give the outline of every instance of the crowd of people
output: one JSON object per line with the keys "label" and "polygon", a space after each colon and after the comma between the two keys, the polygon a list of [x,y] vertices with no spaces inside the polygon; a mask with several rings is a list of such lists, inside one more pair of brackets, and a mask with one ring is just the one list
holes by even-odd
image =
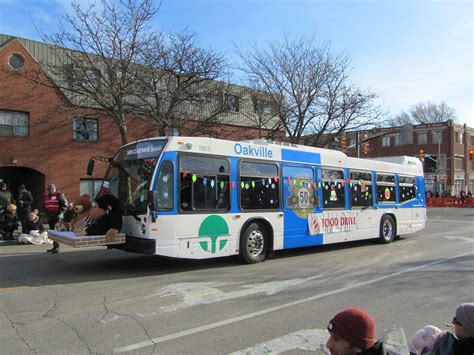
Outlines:
{"label": "crowd of people", "polygon": [[[8,188],[6,183],[2,181],[0,193],[0,232],[5,240],[14,240],[13,233],[21,226],[21,234],[18,241],[28,242],[34,244],[49,242],[45,233],[44,227],[41,220],[37,209],[32,210],[32,205],[34,201],[31,191],[28,190],[24,184],[19,185],[16,198]],[[44,198],[43,205],[49,228],[54,230],[55,224],[60,220],[60,215],[66,211],[68,204],[65,195],[57,191],[55,184],[49,184]],[[47,251],[53,253],[58,253],[59,249],[59,244],[53,241],[53,247]]]}
{"label": "crowd of people", "polygon": [[[375,322],[371,315],[359,308],[351,307],[337,313],[329,322],[327,328],[329,336],[326,346],[332,355],[384,355],[392,353],[385,346],[383,341],[375,339]],[[453,332],[443,331],[437,327],[428,325],[416,332],[408,342],[410,354],[417,355],[474,355],[474,303],[463,303],[457,307],[453,321]]]}
{"label": "crowd of people", "polygon": [[450,190],[446,190],[441,193],[437,192],[433,193],[430,189],[426,193],[426,197],[429,198],[456,198],[461,200],[462,201],[469,198],[472,198],[472,194],[470,190],[468,191],[461,190],[459,194],[453,196]]}

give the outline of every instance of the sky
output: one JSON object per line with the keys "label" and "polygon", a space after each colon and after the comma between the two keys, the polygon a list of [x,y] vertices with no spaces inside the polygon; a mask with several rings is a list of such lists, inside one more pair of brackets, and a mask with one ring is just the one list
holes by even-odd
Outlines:
{"label": "sky", "polygon": [[[474,2],[470,0],[161,0],[156,0],[159,10],[153,21],[153,27],[157,30],[177,32],[186,28],[197,34],[201,46],[208,47],[225,54],[232,61],[237,61],[235,46],[245,49],[254,44],[262,48],[269,42],[280,41],[286,36],[290,38],[314,37],[318,45],[330,44],[334,53],[348,55],[351,61],[352,72],[350,77],[352,84],[379,94],[378,102],[390,118],[420,102],[445,103],[456,110],[457,122],[474,127]],[[0,0],[0,33],[41,41],[41,33],[51,34],[57,31],[58,20],[71,11],[70,0]],[[79,4],[87,4],[91,0],[78,0]]]}

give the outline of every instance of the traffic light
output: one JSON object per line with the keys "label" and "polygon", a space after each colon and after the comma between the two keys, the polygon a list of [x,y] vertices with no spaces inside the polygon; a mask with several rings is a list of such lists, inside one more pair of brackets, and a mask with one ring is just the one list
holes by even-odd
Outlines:
{"label": "traffic light", "polygon": [[367,141],[365,144],[364,142],[363,151],[366,156],[369,152],[369,144]]}
{"label": "traffic light", "polygon": [[348,139],[345,133],[344,132],[340,139],[340,147],[341,151],[345,152],[347,148],[347,141]]}
{"label": "traffic light", "polygon": [[470,149],[469,152],[469,158],[470,160],[474,160],[474,149]]}
{"label": "traffic light", "polygon": [[445,175],[444,178],[446,186],[447,185],[449,180],[448,175]]}
{"label": "traffic light", "polygon": [[367,155],[369,151],[369,146],[370,148],[368,140],[369,137],[367,133],[366,132],[363,136],[363,143],[364,141],[363,148],[363,152],[366,156]]}
{"label": "traffic light", "polygon": [[420,149],[419,152],[419,159],[422,161],[424,161],[425,153],[424,155],[424,150]]}

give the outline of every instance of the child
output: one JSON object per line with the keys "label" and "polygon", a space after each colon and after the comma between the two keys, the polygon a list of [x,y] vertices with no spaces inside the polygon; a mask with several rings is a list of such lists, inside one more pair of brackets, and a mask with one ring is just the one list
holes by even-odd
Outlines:
{"label": "child", "polygon": [[412,339],[409,342],[409,347],[414,353],[419,355],[424,354],[428,354],[433,348],[437,340],[442,336],[444,332],[440,329],[432,325],[428,325],[416,332]]}

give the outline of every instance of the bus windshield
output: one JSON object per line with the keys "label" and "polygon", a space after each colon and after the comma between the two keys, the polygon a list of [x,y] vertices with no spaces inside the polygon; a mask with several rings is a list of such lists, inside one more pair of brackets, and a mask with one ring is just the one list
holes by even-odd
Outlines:
{"label": "bus windshield", "polygon": [[151,141],[141,142],[121,148],[112,162],[105,176],[101,191],[111,194],[117,197],[119,201],[123,215],[137,215],[147,213],[148,199],[148,192],[150,188],[151,180],[156,166],[167,140],[155,140]]}

